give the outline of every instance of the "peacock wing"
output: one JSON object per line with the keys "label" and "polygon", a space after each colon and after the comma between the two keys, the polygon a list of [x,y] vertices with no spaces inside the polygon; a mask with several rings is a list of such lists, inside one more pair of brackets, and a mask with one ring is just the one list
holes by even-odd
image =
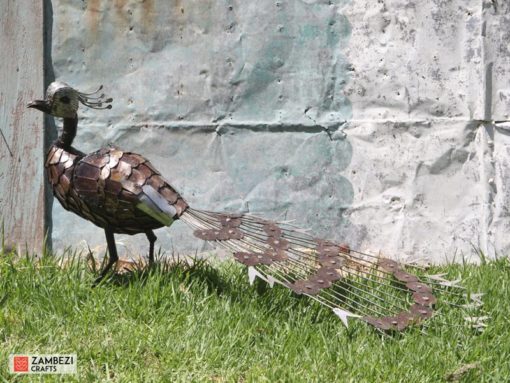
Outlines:
{"label": "peacock wing", "polygon": [[125,152],[115,147],[107,147],[85,157],[76,165],[74,176],[74,185],[79,196],[92,208],[98,210],[104,209],[106,216],[123,220],[133,220],[137,219],[141,226],[145,223],[140,218],[141,213],[167,226],[184,211],[187,205],[180,195],[175,191],[146,158],[138,154],[130,152]]}

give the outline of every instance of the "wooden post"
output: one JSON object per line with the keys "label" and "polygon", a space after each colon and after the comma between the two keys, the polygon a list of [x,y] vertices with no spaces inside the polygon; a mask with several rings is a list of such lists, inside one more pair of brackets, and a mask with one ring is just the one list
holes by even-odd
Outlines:
{"label": "wooden post", "polygon": [[43,38],[43,0],[1,0],[0,5],[0,48],[1,52],[0,81],[0,222],[3,226],[4,244],[8,247],[17,248],[19,252],[40,253],[44,241],[45,229],[44,215],[45,209],[43,163],[44,141],[44,118],[42,113],[26,107],[27,103],[36,98],[43,98],[44,80],[43,65],[44,57]]}

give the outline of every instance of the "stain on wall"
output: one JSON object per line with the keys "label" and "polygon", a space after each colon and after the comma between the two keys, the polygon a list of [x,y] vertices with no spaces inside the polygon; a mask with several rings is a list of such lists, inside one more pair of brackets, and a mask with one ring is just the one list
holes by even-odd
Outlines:
{"label": "stain on wall", "polygon": [[345,90],[353,105],[353,117],[346,132],[353,147],[353,158],[347,170],[354,172],[349,179],[355,187],[353,207],[347,214],[353,222],[374,222],[367,229],[366,242],[388,253],[399,253],[406,257],[423,258],[438,262],[466,259],[477,262],[479,250],[489,256],[507,254],[510,249],[510,237],[506,236],[510,223],[508,211],[510,192],[507,172],[509,143],[507,130],[508,104],[505,95],[510,87],[510,79],[502,74],[510,68],[509,56],[505,50],[508,42],[502,43],[510,26],[507,3],[498,1],[464,0],[403,1],[393,0],[376,2],[362,1],[351,2],[343,10],[354,27],[346,54],[353,66],[350,81]]}
{"label": "stain on wall", "polygon": [[[56,77],[87,91],[102,83],[115,101],[114,110],[102,112],[82,110],[77,146],[90,151],[111,141],[127,149],[145,153],[194,206],[210,209],[243,210],[273,218],[292,218],[318,235],[346,241],[357,247],[395,257],[439,262],[477,258],[476,250],[491,256],[510,250],[510,228],[508,172],[509,136],[508,108],[510,97],[508,46],[509,9],[505,2],[476,0],[430,1],[379,0],[333,1],[321,0],[244,2],[240,1],[143,1],[139,0],[66,2],[58,0],[54,3],[53,62]],[[82,240],[94,247],[104,243],[102,232],[55,206],[53,239],[57,248]],[[164,250],[190,252],[201,246],[178,225],[158,233]],[[120,238],[129,253],[133,238]],[[80,227],[80,232],[70,232],[69,227]]]}
{"label": "stain on wall", "polygon": [[[110,142],[146,155],[193,206],[208,209],[249,212],[271,218],[292,219],[320,235],[339,239],[348,236],[359,245],[364,227],[349,222],[343,214],[353,201],[353,187],[344,172],[352,157],[352,147],[342,130],[352,113],[351,105],[343,90],[350,77],[349,65],[343,52],[351,32],[350,23],[340,12],[345,1],[264,1],[255,3],[236,1],[95,1],[75,2],[54,1],[53,64],[56,77],[86,91],[104,83],[106,93],[114,98],[114,109],[103,112],[82,110],[80,126],[76,145],[87,152]],[[54,205],[53,241],[56,249],[80,242],[99,248],[104,244],[103,232]],[[192,252],[205,246],[189,236],[184,228],[177,224],[157,233],[162,247],[168,251]],[[119,241],[126,244],[125,252],[137,251],[135,238],[119,236]]]}

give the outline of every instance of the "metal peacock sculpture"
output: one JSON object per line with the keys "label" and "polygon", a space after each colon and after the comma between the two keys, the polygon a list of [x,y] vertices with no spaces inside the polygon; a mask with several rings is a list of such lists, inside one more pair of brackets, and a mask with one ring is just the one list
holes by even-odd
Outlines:
{"label": "metal peacock sculpture", "polygon": [[62,82],[53,82],[47,89],[45,99],[32,101],[28,106],[64,119],[63,131],[49,149],[45,164],[49,180],[55,196],[65,208],[104,229],[110,257],[97,280],[104,278],[118,258],[114,237],[115,233],[134,234],[145,233],[149,242],[149,264],[154,260],[155,229],[170,225],[178,218],[193,228],[195,237],[212,242],[232,252],[237,261],[247,266],[250,283],[258,277],[270,284],[278,283],[291,289],[296,293],[305,295],[332,309],[346,325],[348,317],[357,317],[383,331],[400,331],[433,315],[433,308],[437,300],[433,290],[443,286],[458,287],[438,276],[424,283],[398,263],[392,260],[358,252],[344,245],[316,238],[288,224],[274,222],[249,215],[220,213],[193,209],[145,157],[110,146],[89,154],[84,154],[72,146],[78,123],[77,111],[80,103],[94,109],[111,108],[111,100],[97,93],[81,93]]}

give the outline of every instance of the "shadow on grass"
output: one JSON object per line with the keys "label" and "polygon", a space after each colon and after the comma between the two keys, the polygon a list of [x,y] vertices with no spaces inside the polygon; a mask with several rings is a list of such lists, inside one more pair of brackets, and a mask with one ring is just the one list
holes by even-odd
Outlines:
{"label": "shadow on grass", "polygon": [[[310,323],[319,323],[335,319],[334,314],[327,308],[303,295],[299,295],[284,287],[277,284],[272,288],[265,282],[257,278],[252,287],[249,283],[246,269],[232,262],[223,262],[217,265],[213,265],[206,259],[196,257],[192,258],[183,258],[175,256],[165,258],[157,256],[154,265],[148,266],[145,262],[131,263],[128,269],[123,269],[121,264],[116,273],[112,273],[99,283],[96,288],[108,288],[108,286],[125,287],[135,284],[142,286],[153,284],[165,285],[175,283],[186,288],[192,285],[205,286],[208,293],[214,295],[220,299],[225,299],[236,305],[245,306],[248,301],[250,308],[274,315],[283,320],[295,319],[301,317],[305,314],[310,317]],[[90,270],[92,275],[98,275],[100,268],[94,270]],[[198,298],[198,289],[191,293],[196,293]]]}
{"label": "shadow on grass", "polygon": [[[206,284],[209,290],[219,295],[231,290],[232,286],[222,278],[219,271],[208,263],[207,260],[198,258],[182,258],[177,256],[173,256],[169,258],[156,257],[155,263],[150,266],[141,261],[139,262],[123,262],[123,264],[117,266],[117,272],[111,273],[97,286],[107,287],[108,285],[123,286],[127,286],[136,283],[144,286],[153,279],[157,279],[158,283],[170,283],[176,280],[181,283],[185,283],[194,280],[198,280]],[[98,270],[91,269],[92,273],[97,274]]]}

